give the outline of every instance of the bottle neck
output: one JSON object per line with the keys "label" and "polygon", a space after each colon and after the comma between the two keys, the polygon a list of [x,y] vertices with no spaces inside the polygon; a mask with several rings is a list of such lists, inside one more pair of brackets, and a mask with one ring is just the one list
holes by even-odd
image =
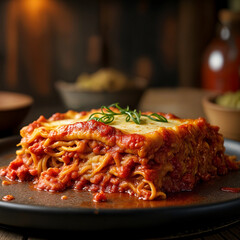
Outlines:
{"label": "bottle neck", "polygon": [[226,23],[220,23],[220,29],[219,34],[221,39],[226,40],[231,39],[229,38],[240,37],[240,22],[228,22]]}

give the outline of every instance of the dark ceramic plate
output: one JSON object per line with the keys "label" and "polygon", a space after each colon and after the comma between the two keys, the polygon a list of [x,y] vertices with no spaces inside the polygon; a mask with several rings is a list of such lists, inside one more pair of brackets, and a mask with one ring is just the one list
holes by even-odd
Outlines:
{"label": "dark ceramic plate", "polygon": [[[142,230],[159,229],[163,232],[171,226],[171,230],[180,228],[184,225],[190,227],[210,226],[214,222],[225,222],[239,217],[240,213],[240,193],[229,193],[221,191],[221,187],[240,187],[240,172],[233,172],[226,176],[217,178],[206,183],[199,184],[193,192],[186,192],[168,195],[167,200],[155,201],[144,201],[138,200],[125,194],[116,194],[108,195],[108,202],[94,203],[92,200],[93,194],[86,192],[79,192],[72,190],[68,190],[63,193],[52,193],[34,190],[29,183],[16,183],[6,186],[0,185],[0,198],[7,194],[13,195],[15,199],[9,202],[0,201],[0,224],[14,227],[23,228],[49,230],[78,230],[85,231],[119,229],[124,230]],[[17,144],[20,139],[16,137],[11,137],[0,140],[0,166],[6,165],[14,158]],[[225,140],[225,144],[227,153],[236,155],[240,160],[240,143],[229,140]],[[63,195],[67,196],[67,200],[60,200]]]}

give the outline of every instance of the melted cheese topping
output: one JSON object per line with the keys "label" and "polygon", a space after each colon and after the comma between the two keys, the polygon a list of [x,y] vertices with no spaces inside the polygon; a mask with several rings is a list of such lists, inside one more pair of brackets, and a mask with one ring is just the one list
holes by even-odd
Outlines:
{"label": "melted cheese topping", "polygon": [[[173,128],[176,126],[178,126],[186,123],[186,120],[182,121],[178,119],[173,120],[171,119],[167,121],[169,122],[160,122],[154,121],[142,116],[141,119],[141,124],[137,124],[132,121],[126,122],[126,116],[120,115],[116,115],[113,122],[109,124],[109,125],[118,129],[125,133],[130,134],[145,134],[156,131],[160,128]],[[43,126],[50,129],[54,129],[61,126],[66,125],[73,124],[77,122],[80,122],[87,121],[89,117],[89,115],[84,115],[86,116],[75,116],[75,118],[71,119],[61,120],[55,121],[51,121],[44,123],[42,123]]]}
{"label": "melted cheese topping", "polygon": [[183,124],[181,121],[177,120],[168,120],[168,122],[159,122],[151,120],[145,117],[141,117],[141,124],[137,124],[132,121],[126,122],[126,116],[118,115],[120,116],[115,116],[115,118],[114,120],[110,125],[126,133],[130,133],[131,134],[133,133],[144,134],[158,130],[160,128],[171,128]]}
{"label": "melted cheese topping", "polygon": [[65,125],[73,124],[77,122],[81,122],[89,120],[88,119],[88,115],[87,117],[85,116],[81,118],[78,118],[70,119],[62,120],[52,121],[44,123],[42,123],[43,126],[49,128],[53,128],[51,129]]}

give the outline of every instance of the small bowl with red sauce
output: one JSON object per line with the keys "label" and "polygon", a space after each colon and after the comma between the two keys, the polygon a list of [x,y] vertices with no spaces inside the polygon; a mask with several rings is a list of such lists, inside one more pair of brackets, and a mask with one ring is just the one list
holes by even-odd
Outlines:
{"label": "small bowl with red sauce", "polygon": [[202,102],[205,113],[209,122],[213,125],[219,126],[220,130],[219,128],[220,133],[222,133],[225,138],[227,138],[235,140],[240,141],[240,109],[236,107],[221,104],[221,101],[226,95],[215,94],[215,95],[205,97]]}

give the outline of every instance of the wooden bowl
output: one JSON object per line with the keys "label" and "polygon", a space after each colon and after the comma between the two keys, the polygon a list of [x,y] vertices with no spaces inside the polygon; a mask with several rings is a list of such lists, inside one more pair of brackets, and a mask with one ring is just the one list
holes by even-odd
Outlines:
{"label": "wooden bowl", "polygon": [[22,94],[10,92],[0,91],[0,135],[6,135],[6,133],[12,134],[18,127],[21,123],[27,114],[30,108],[33,103],[33,99],[30,96]]}
{"label": "wooden bowl", "polygon": [[240,110],[238,109],[231,108],[218,105],[215,100],[216,100],[217,96],[216,95],[214,96],[210,96],[203,98],[203,102],[202,100],[204,110],[206,115],[208,119],[211,124],[216,125],[220,127],[220,131],[226,139],[227,138],[235,140],[240,141]]}

